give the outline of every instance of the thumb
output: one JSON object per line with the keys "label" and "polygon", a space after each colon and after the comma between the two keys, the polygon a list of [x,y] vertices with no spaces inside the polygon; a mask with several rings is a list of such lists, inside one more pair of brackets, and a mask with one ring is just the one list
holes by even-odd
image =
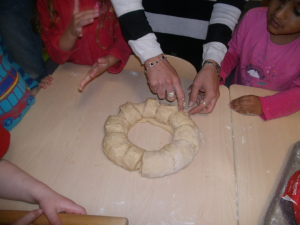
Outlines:
{"label": "thumb", "polygon": [[31,211],[24,216],[22,217],[12,224],[13,225],[28,225],[34,222],[42,213],[43,212],[42,209],[39,209]]}
{"label": "thumb", "polygon": [[102,64],[107,62],[107,58],[103,57],[102,58],[98,58],[97,62],[98,64]]}
{"label": "thumb", "polygon": [[80,4],[79,5],[79,0],[74,0],[74,6],[73,15],[79,12]]}

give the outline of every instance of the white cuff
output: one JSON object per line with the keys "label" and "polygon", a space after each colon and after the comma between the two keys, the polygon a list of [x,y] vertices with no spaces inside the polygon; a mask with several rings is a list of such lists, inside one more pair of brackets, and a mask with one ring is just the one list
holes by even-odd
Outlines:
{"label": "white cuff", "polygon": [[237,8],[233,6],[225,4],[219,3],[218,3],[214,5],[214,8],[211,16],[210,23],[211,24],[222,24],[226,25],[232,30],[233,30],[238,22],[238,20],[241,14],[241,11]]}
{"label": "white cuff", "polygon": [[203,54],[202,59],[203,57],[203,62],[208,59],[211,59],[215,61],[220,65],[227,51],[227,49],[225,45],[219,42],[210,42],[204,45],[203,46]]}
{"label": "white cuff", "polygon": [[139,10],[144,10],[143,6],[142,5],[142,0],[130,0],[132,1],[124,0],[111,0],[111,2],[118,17],[119,17],[124,14],[134,11]]}
{"label": "white cuff", "polygon": [[157,40],[155,35],[154,33],[150,33],[136,40],[130,40],[128,43],[132,49],[135,54],[139,57],[143,65],[147,59],[154,57],[158,55],[163,54],[163,52],[160,47],[160,44],[155,40]]}

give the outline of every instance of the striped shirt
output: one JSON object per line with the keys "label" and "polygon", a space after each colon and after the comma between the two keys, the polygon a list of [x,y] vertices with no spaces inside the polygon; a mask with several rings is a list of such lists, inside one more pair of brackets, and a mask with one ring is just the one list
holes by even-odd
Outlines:
{"label": "striped shirt", "polygon": [[111,0],[119,19],[124,37],[128,42],[135,54],[140,58],[143,64],[148,59],[163,53],[175,55],[190,61],[198,70],[201,66],[201,61],[207,59],[212,59],[220,64],[227,50],[227,44],[231,37],[232,31],[237,23],[244,5],[247,0],[218,0],[214,1],[200,0]]}

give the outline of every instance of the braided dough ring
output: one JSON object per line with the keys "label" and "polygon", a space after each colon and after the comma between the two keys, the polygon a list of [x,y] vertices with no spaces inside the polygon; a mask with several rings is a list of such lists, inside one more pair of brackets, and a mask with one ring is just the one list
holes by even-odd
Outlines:
{"label": "braided dough ring", "polygon": [[[153,178],[160,177],[176,173],[190,164],[200,147],[200,134],[198,128],[186,112],[178,111],[177,106],[173,106],[164,104],[160,104],[158,100],[154,99],[147,99],[145,102],[136,104],[128,102],[120,107],[120,113],[116,116],[112,115],[108,117],[105,123],[105,135],[103,141],[103,150],[108,159],[127,170],[131,171],[138,170],[143,177]],[[154,125],[159,126],[170,132],[173,136],[173,141],[157,151],[146,151],[130,142],[127,135],[130,129],[138,122],[149,122]]]}

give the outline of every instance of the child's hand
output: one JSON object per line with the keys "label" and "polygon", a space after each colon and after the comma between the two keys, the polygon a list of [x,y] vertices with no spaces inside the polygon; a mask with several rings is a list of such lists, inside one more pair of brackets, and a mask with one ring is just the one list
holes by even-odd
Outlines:
{"label": "child's hand", "polygon": [[79,12],[80,8],[79,0],[74,0],[74,6],[73,15],[71,23],[68,28],[68,30],[70,33],[72,35],[77,38],[80,37],[84,36],[83,35],[82,31],[83,27],[94,22],[94,18],[98,17],[99,15],[99,8],[87,10]]}
{"label": "child's hand", "polygon": [[33,96],[34,94],[34,96],[38,93],[41,88],[46,89],[48,88],[46,87],[52,85],[52,81],[53,79],[51,75],[46,76],[48,77],[43,78],[36,88],[32,89],[31,92]]}
{"label": "child's hand", "polygon": [[48,75],[48,76],[42,79],[38,86],[41,88],[46,89],[48,88],[46,87],[52,85],[52,81],[53,79],[51,75]]}
{"label": "child's hand", "polygon": [[68,27],[65,31],[63,35],[61,37],[59,41],[59,46],[61,50],[66,51],[71,51],[73,48],[78,38],[81,38],[83,35],[83,27],[94,22],[94,18],[99,16],[99,9],[92,9],[79,12],[80,7],[79,2],[79,0],[74,0],[74,7],[72,20]]}
{"label": "child's hand", "polygon": [[114,57],[115,56],[108,55],[102,58],[99,58],[89,71],[85,78],[82,81],[79,86],[78,90],[81,92],[90,81],[94,79],[98,76],[104,72],[111,66],[120,60]]}
{"label": "child's hand", "polygon": [[57,214],[58,213],[62,212],[72,214],[86,214],[86,210],[71,200],[55,192],[51,189],[47,187],[47,188],[42,191],[41,190],[40,196],[41,196],[39,201],[38,202],[41,208],[48,219],[51,225],[62,225],[62,223],[59,218]]}
{"label": "child's hand", "polygon": [[41,215],[43,211],[40,209],[36,209],[38,210],[34,210],[29,212],[24,216],[19,219],[10,225],[28,225],[33,224],[34,221],[40,216],[41,216]]}
{"label": "child's hand", "polygon": [[255,115],[259,115],[263,114],[263,113],[260,100],[258,96],[252,95],[245,95],[247,96],[242,96],[238,98],[231,101],[230,106],[233,110],[239,113],[250,115],[249,114]]}

